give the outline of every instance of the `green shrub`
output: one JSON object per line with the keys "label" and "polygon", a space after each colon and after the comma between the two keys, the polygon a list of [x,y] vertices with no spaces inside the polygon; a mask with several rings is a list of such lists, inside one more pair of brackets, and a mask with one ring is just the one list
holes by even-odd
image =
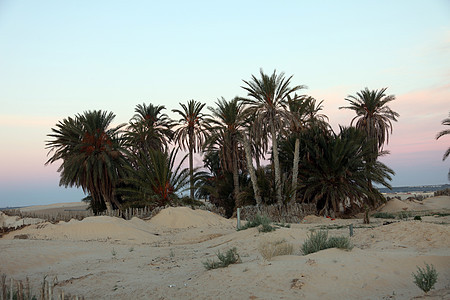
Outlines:
{"label": "green shrub", "polygon": [[266,216],[262,216],[258,214],[254,217],[254,218],[249,221],[243,226],[239,229],[237,230],[244,230],[249,228],[258,227],[259,232],[270,232],[276,229],[274,227],[269,224],[271,224],[271,220]]}
{"label": "green shrub", "polygon": [[416,216],[415,215],[414,220],[422,220],[421,216]]}
{"label": "green shrub", "polygon": [[412,275],[414,279],[414,283],[421,289],[426,293],[432,289],[433,289],[435,284],[437,280],[438,274],[433,265],[429,266],[429,265],[425,263],[426,267],[426,270],[421,268],[417,266],[418,271],[416,272],[418,273],[412,273]]}
{"label": "green shrub", "polygon": [[304,255],[310,254],[322,250],[330,248],[336,248],[348,250],[351,250],[353,247],[348,237],[341,236],[339,237],[332,237],[328,238],[328,231],[319,231],[317,232],[312,232],[305,241],[302,246],[301,250]]}
{"label": "green shrub", "polygon": [[334,248],[350,250],[353,249],[353,245],[351,243],[349,238],[344,236],[340,236],[338,237],[330,237],[327,241],[327,248]]}
{"label": "green shrub", "polygon": [[390,213],[382,212],[377,212],[373,214],[372,217],[377,218],[391,219],[395,219],[395,215]]}
{"label": "green shrub", "polygon": [[403,211],[398,215],[399,219],[403,219],[408,220],[408,218],[412,216],[412,213],[410,212]]}
{"label": "green shrub", "polygon": [[311,233],[308,237],[303,244],[301,248],[302,253],[305,255],[312,253],[317,252],[326,248],[328,236],[328,232],[326,231],[320,231],[316,232],[311,232]]}
{"label": "green shrub", "polygon": [[225,254],[223,254],[219,252],[217,254],[219,261],[209,260],[209,259],[205,262],[202,263],[207,270],[226,267],[231,264],[239,263],[241,260],[236,248],[233,248],[228,250]]}

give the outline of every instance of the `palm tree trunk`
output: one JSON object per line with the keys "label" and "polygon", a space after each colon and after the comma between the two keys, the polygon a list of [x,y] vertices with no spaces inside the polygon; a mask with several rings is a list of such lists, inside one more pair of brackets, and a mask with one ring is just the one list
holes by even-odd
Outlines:
{"label": "palm tree trunk", "polygon": [[259,206],[262,202],[257,183],[257,179],[251,156],[251,150],[250,143],[245,134],[243,134],[243,141],[244,149],[246,157],[247,164],[247,168],[250,174],[250,177],[255,197],[256,203]]}
{"label": "palm tree trunk", "polygon": [[292,183],[292,190],[293,194],[291,199],[291,203],[294,203],[296,199],[296,195],[298,176],[298,166],[299,162],[300,142],[299,138],[296,138],[295,142],[294,159],[293,164]]}
{"label": "palm tree trunk", "polygon": [[193,140],[193,130],[189,130],[189,163],[190,181],[190,198],[193,199],[194,199],[194,187],[193,168],[193,153],[194,149]]}
{"label": "palm tree trunk", "polygon": [[112,212],[112,205],[110,201],[108,200],[110,199],[105,199],[105,203],[107,210],[109,216]]}
{"label": "palm tree trunk", "polygon": [[275,183],[277,202],[280,205],[282,205],[281,182],[281,179],[279,159],[278,147],[275,130],[273,120],[270,120],[270,127],[272,138],[272,145],[273,157],[275,176]]}
{"label": "palm tree trunk", "polygon": [[235,205],[236,207],[240,207],[240,203],[238,203],[239,187],[239,178],[238,167],[237,152],[234,152],[232,156],[233,158],[232,166],[233,170],[233,175],[234,191]]}

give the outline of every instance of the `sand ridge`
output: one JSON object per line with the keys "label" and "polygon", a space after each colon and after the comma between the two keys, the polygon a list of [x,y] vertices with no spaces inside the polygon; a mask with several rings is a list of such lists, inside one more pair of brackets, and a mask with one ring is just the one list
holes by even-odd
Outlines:
{"label": "sand ridge", "polygon": [[[32,285],[39,286],[43,276],[57,276],[60,283],[56,286],[68,293],[82,295],[89,299],[306,299],[395,299],[410,299],[424,294],[412,283],[411,273],[426,262],[435,266],[439,274],[436,290],[429,293],[439,299],[446,299],[450,294],[448,283],[450,279],[449,227],[446,217],[425,217],[423,221],[395,220],[393,224],[383,225],[384,220],[374,219],[369,226],[362,224],[362,219],[332,220],[321,217],[309,217],[307,223],[291,224],[291,228],[281,228],[269,233],[261,233],[255,228],[239,231],[235,231],[236,219],[228,220],[210,212],[183,208],[166,208],[150,220],[133,219],[128,221],[109,217],[90,217],[81,221],[73,220],[56,224],[44,223],[30,226],[10,233],[0,240],[0,271],[18,279],[30,278]],[[349,222],[355,224],[354,235],[351,239],[355,246],[351,251],[329,249],[305,256],[301,254],[300,247],[312,230],[325,226],[331,236],[347,235]],[[285,240],[295,246],[293,255],[276,257],[269,261],[264,260],[257,250],[261,242],[276,240]],[[208,259],[216,259],[217,251],[223,252],[235,246],[243,262],[223,269],[205,270],[202,263]],[[28,234],[29,240],[13,239],[17,234]]]}

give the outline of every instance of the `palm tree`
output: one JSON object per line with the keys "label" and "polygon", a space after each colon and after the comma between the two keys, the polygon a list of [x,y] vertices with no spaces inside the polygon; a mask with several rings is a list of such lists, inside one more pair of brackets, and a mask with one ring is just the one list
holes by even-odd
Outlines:
{"label": "palm tree", "polygon": [[249,98],[244,99],[244,103],[248,105],[255,115],[255,122],[262,127],[268,127],[272,141],[273,160],[275,172],[275,182],[277,193],[277,203],[282,204],[280,166],[278,157],[277,132],[280,132],[284,126],[284,120],[287,119],[286,106],[287,96],[305,86],[299,86],[289,87],[292,76],[285,78],[284,73],[276,74],[275,70],[271,76],[264,74],[262,69],[260,70],[261,80],[252,75],[252,81],[243,81],[247,86],[240,86],[248,92]]}
{"label": "palm tree", "polygon": [[205,118],[209,116],[201,112],[205,104],[203,104],[194,100],[189,100],[187,105],[179,103],[183,110],[173,109],[172,111],[179,114],[181,117],[178,122],[179,127],[176,129],[174,139],[182,150],[189,150],[190,188],[190,197],[194,200],[194,177],[193,154],[201,150],[203,144],[207,136],[208,125],[205,122]]}
{"label": "palm tree", "polygon": [[246,134],[244,133],[246,122],[246,116],[244,113],[244,107],[238,96],[231,101],[227,101],[223,98],[218,100],[216,103],[217,108],[209,107],[214,118],[207,121],[212,124],[209,137],[206,143],[207,147],[216,145],[220,145],[220,153],[222,164],[225,170],[229,171],[233,174],[234,196],[236,205],[238,206],[239,184],[239,164],[242,151],[240,144],[245,144],[244,149],[250,174],[254,188],[255,197],[257,204],[261,203],[258,188],[256,183],[250,149],[245,143]]}
{"label": "palm tree", "polygon": [[289,132],[295,136],[294,155],[292,173],[292,186],[291,184],[292,195],[291,202],[295,202],[298,178],[298,168],[300,156],[300,133],[309,127],[314,124],[323,124],[326,128],[328,125],[325,120],[329,118],[324,115],[318,113],[322,108],[323,100],[316,104],[316,100],[312,97],[308,96],[298,96],[296,95],[292,98],[288,95],[288,104],[290,121],[289,124]]}
{"label": "palm tree", "polygon": [[[450,134],[450,129],[444,129],[436,135],[436,139],[438,139],[443,136],[446,135]],[[449,114],[449,118],[444,119],[441,124],[444,125],[450,126],[450,112]],[[450,146],[446,151],[443,156],[443,160],[445,160],[450,154]],[[450,171],[449,169],[448,178],[450,182]]]}
{"label": "palm tree", "polygon": [[373,151],[377,154],[382,151],[384,143],[389,143],[389,134],[393,132],[392,121],[397,121],[398,113],[389,108],[387,104],[395,99],[395,95],[385,95],[386,88],[370,91],[367,87],[365,89],[357,93],[356,96],[350,95],[344,99],[349,102],[351,106],[341,107],[339,109],[349,109],[355,111],[356,115],[351,122],[351,126],[356,119],[356,127],[366,132],[367,140],[374,140],[373,147],[374,147]]}
{"label": "palm tree", "polygon": [[[360,199],[374,199],[382,196],[377,189],[372,189],[368,182],[375,182],[390,188],[390,186],[386,180],[391,178],[390,174],[395,174],[392,170],[375,159],[366,159],[374,155],[372,145],[366,142],[366,137],[364,133],[354,127],[342,128],[339,136],[332,132],[326,131],[319,127],[315,126],[302,134],[302,140],[306,146],[306,152],[301,161],[303,167],[300,171],[301,185],[300,189],[304,201],[316,203],[320,215],[328,211],[334,211],[338,216],[346,205],[351,206],[356,203],[361,206]],[[345,199],[349,203],[344,203]]]}
{"label": "palm tree", "polygon": [[50,164],[62,159],[62,163],[58,170],[60,174],[60,186],[81,187],[85,193],[89,193],[92,197],[93,201],[98,203],[104,201],[109,212],[114,205],[120,208],[120,204],[115,197],[115,189],[120,179],[125,176],[125,168],[127,164],[124,141],[119,135],[124,124],[115,127],[109,128],[115,116],[112,112],[100,111],[88,111],[78,115],[74,118],[70,117],[59,122],[48,136],[53,139],[46,141],[46,147],[52,155],[45,164]]}
{"label": "palm tree", "polygon": [[174,149],[169,153],[160,151],[156,149],[150,149],[147,155],[139,155],[133,154],[135,163],[134,167],[129,167],[129,175],[124,181],[127,186],[118,190],[129,200],[142,202],[146,205],[151,204],[155,206],[164,206],[177,198],[177,192],[182,192],[184,187],[189,183],[189,170],[186,168],[182,169],[182,165],[188,156],[186,154],[176,167],[175,161],[178,151]]}
{"label": "palm tree", "polygon": [[138,104],[135,109],[136,113],[130,121],[130,125],[128,127],[127,137],[134,153],[140,152],[144,153],[149,151],[151,149],[156,149],[163,151],[168,148],[168,144],[173,137],[172,122],[166,114],[161,112],[166,108],[164,106],[154,105],[150,103],[148,106],[144,102],[142,105]]}

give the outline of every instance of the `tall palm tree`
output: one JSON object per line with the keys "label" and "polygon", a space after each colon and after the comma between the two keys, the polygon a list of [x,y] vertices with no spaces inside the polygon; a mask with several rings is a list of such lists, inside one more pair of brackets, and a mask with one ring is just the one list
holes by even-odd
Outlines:
{"label": "tall palm tree", "polygon": [[201,112],[205,105],[206,104],[193,100],[189,100],[187,105],[179,103],[183,110],[173,109],[172,111],[179,114],[181,117],[178,122],[179,127],[176,129],[174,139],[182,150],[189,150],[190,190],[190,197],[194,200],[194,177],[193,154],[201,150],[203,144],[207,136],[208,128],[205,118],[209,116]]}
{"label": "tall palm tree", "polygon": [[286,108],[287,96],[304,87],[300,85],[292,87],[289,86],[292,75],[286,79],[283,72],[277,75],[275,70],[271,76],[264,73],[262,69],[260,71],[261,78],[259,79],[252,75],[251,81],[242,80],[247,86],[240,86],[249,93],[246,95],[250,98],[244,98],[244,103],[248,105],[256,117],[255,122],[262,127],[268,127],[272,141],[273,160],[275,172],[275,182],[277,193],[277,203],[282,204],[280,166],[278,157],[277,132],[280,132],[284,126],[284,121],[287,117]]}
{"label": "tall palm tree", "polygon": [[318,125],[323,124],[326,128],[328,125],[325,120],[328,119],[325,115],[319,113],[322,108],[323,100],[317,103],[315,98],[308,96],[298,96],[296,95],[292,98],[288,95],[289,121],[289,133],[295,136],[294,155],[292,173],[292,186],[291,184],[292,195],[291,202],[296,201],[296,194],[298,178],[298,168],[300,157],[300,133],[314,124]]}
{"label": "tall palm tree", "polygon": [[209,137],[205,143],[206,147],[214,147],[214,145],[221,144],[219,151],[222,165],[225,171],[229,171],[233,174],[234,192],[235,203],[237,204],[239,191],[239,153],[240,149],[238,140],[240,127],[242,127],[243,120],[242,111],[242,105],[236,98],[228,102],[223,97],[216,102],[216,108],[212,107],[207,107],[211,112],[213,118],[208,119],[207,122],[211,125]]}
{"label": "tall palm tree", "polygon": [[[446,135],[450,134],[450,129],[444,129],[436,135],[436,139],[438,139],[443,136]],[[443,125],[450,126],[450,112],[449,114],[449,118],[444,119],[441,124]],[[445,160],[450,154],[450,146],[446,151],[443,156],[443,160]],[[450,169],[448,175],[448,179],[450,182]]]}
{"label": "tall palm tree", "polygon": [[[238,96],[230,101],[226,101],[223,97],[216,102],[216,108],[210,107],[209,108],[214,118],[207,121],[211,124],[210,136],[206,144],[210,147],[216,144],[221,144],[220,151],[222,164],[225,170],[232,172],[233,176],[234,190],[234,196],[236,205],[238,205],[239,185],[239,170],[240,154],[242,151],[240,144],[245,142],[245,134],[246,116],[244,113],[244,107]],[[244,149],[246,155],[247,163],[254,188],[255,198],[258,205],[261,202],[256,182],[250,150],[245,144]]]}
{"label": "tall palm tree", "polygon": [[366,88],[355,95],[349,95],[345,100],[349,102],[350,105],[345,107],[340,107],[340,109],[349,109],[355,111],[356,115],[351,122],[351,126],[355,120],[356,122],[355,126],[365,132],[368,140],[373,140],[374,153],[378,154],[383,149],[383,145],[389,143],[389,134],[393,132],[392,121],[397,121],[399,114],[391,109],[387,104],[395,99],[394,95],[387,96],[385,92],[387,88],[383,88],[379,90],[370,90]]}
{"label": "tall palm tree", "polygon": [[115,116],[112,112],[97,110],[80,113],[74,118],[70,117],[59,122],[49,135],[51,139],[46,142],[46,147],[52,155],[45,164],[47,165],[62,159],[62,163],[58,170],[60,174],[60,185],[81,187],[84,192],[91,195],[94,202],[104,201],[109,212],[113,206],[121,207],[115,196],[115,188],[120,179],[125,176],[125,168],[127,164],[124,140],[120,137],[121,129],[125,124],[109,128]]}
{"label": "tall palm tree", "polygon": [[135,114],[130,121],[130,125],[128,127],[127,137],[135,153],[140,152],[144,153],[149,151],[151,149],[156,149],[163,151],[168,148],[168,144],[173,137],[172,122],[166,114],[161,112],[166,108],[163,106],[150,104],[146,105],[144,102],[142,105],[138,104],[135,109]]}

